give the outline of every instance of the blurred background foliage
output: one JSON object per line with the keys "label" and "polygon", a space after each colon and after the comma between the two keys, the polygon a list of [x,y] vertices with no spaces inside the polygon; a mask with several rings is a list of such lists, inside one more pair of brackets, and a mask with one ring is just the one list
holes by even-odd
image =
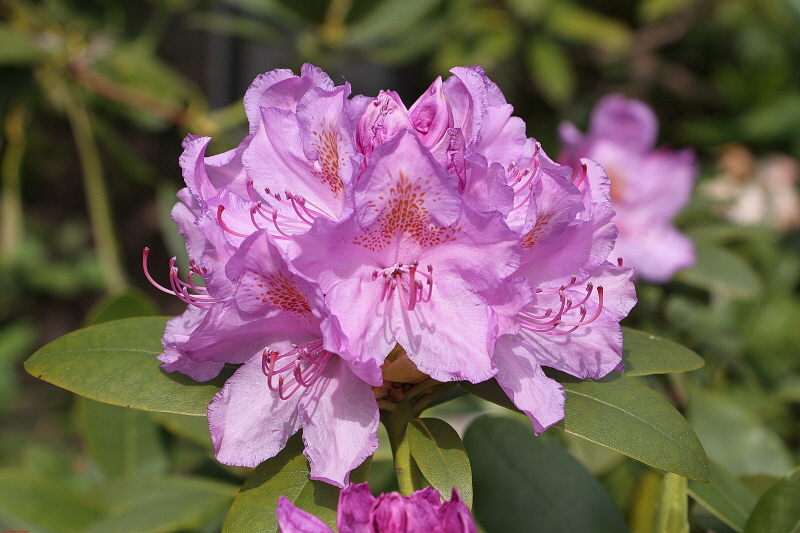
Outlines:
{"label": "blurred background foliage", "polygon": [[[439,75],[456,65],[482,64],[550,156],[558,155],[557,124],[568,119],[585,128],[593,103],[611,91],[646,100],[661,120],[660,144],[695,147],[702,164],[702,175],[692,201],[677,221],[698,247],[698,263],[664,286],[638,284],[640,302],[625,324],[681,342],[704,356],[707,366],[690,374],[652,378],[648,383],[686,413],[712,460],[755,498],[798,463],[800,446],[800,209],[796,202],[800,143],[800,0],[405,0],[0,0],[0,470],[0,526],[35,531],[218,531],[244,472],[214,462],[203,419],[135,412],[86,401],[24,374],[20,362],[39,346],[82,325],[126,316],[181,313],[181,305],[149,287],[141,272],[141,248],[153,247],[151,265],[165,265],[169,256],[186,254],[168,214],[182,181],[178,162],[181,138],[188,133],[214,136],[213,154],[235,146],[247,130],[240,98],[256,74],[276,68],[294,68],[310,61],[365,95],[395,88],[409,105]],[[562,443],[602,482],[634,532],[651,532],[645,504],[658,496],[657,473],[611,452],[561,435]],[[742,531],[741,525],[721,521],[705,505],[692,504],[692,523],[695,530]],[[375,457],[372,482],[377,489],[391,486],[391,467],[385,450]],[[455,420],[483,407],[471,398],[440,407]]]}

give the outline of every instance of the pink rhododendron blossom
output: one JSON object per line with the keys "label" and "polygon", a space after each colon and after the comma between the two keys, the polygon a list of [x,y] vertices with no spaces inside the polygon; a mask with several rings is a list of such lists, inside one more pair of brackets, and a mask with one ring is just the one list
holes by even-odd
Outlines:
{"label": "pink rhododendron blossom", "polygon": [[184,372],[198,381],[212,379],[227,364],[241,365],[209,405],[208,416],[217,458],[226,464],[252,466],[277,454],[289,437],[301,428],[312,477],[344,487],[349,472],[377,447],[378,401],[397,401],[403,393],[391,390],[398,379],[479,382],[494,377],[539,432],[564,416],[564,388],[541,371],[544,365],[584,378],[600,378],[620,365],[622,336],[619,324],[635,301],[630,269],[607,262],[616,237],[608,179],[600,166],[582,159],[576,172],[549,159],[537,142],[525,137],[525,126],[480,67],[457,67],[446,81],[439,79],[409,108],[390,90],[373,97],[351,96],[349,85],[335,86],[321,70],[305,64],[299,76],[282,69],[259,76],[244,97],[250,132],[236,149],[214,156],[205,155],[210,138],[188,136],[180,162],[187,186],[172,213],[192,259],[185,282],[171,262],[168,287],[159,287],[189,304],[187,311],[169,322],[162,340],[164,370]]}
{"label": "pink rhododendron blossom", "polygon": [[[336,524],[339,533],[476,533],[477,529],[468,507],[461,500],[457,489],[453,489],[450,501],[441,502],[439,492],[430,486],[404,497],[397,492],[380,494],[376,499],[370,492],[366,483],[349,486],[340,493]],[[280,533],[332,533],[331,528],[314,516],[296,507],[282,495],[276,512]]]}
{"label": "pink rhododendron blossom", "polygon": [[611,258],[623,258],[625,264],[635,267],[640,277],[653,282],[666,282],[679,270],[695,263],[693,242],[671,225],[671,220],[688,202],[698,171],[695,156],[690,149],[675,151],[664,148],[654,149],[658,128],[657,118],[645,103],[614,94],[607,96],[598,103],[593,113],[588,133],[584,136],[570,123],[561,124],[561,135],[564,146],[561,161],[573,165],[582,157],[593,159],[603,166],[611,181],[610,192],[619,232]]}

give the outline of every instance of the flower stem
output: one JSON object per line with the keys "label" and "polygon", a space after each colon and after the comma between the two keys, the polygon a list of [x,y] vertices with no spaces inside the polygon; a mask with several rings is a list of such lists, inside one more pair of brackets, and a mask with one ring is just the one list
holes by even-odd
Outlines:
{"label": "flower stem", "polygon": [[401,495],[408,496],[413,492],[422,488],[419,470],[412,457],[407,436],[407,427],[414,415],[413,403],[409,402],[397,403],[395,409],[391,411],[382,411],[382,420],[387,430],[394,459],[395,470]]}
{"label": "flower stem", "polygon": [[126,280],[120,259],[107,192],[103,177],[103,171],[89,116],[84,104],[78,97],[69,98],[66,109],[81,163],[88,211],[99,261],[107,290],[112,293],[120,292],[126,288]]}

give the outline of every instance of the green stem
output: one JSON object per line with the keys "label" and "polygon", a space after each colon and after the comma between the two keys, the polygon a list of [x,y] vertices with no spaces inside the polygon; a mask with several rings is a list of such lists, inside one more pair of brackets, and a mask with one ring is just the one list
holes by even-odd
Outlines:
{"label": "green stem", "polygon": [[407,427],[414,415],[413,405],[409,401],[396,404],[395,410],[382,412],[382,420],[387,430],[394,459],[395,470],[401,495],[408,496],[413,492],[422,488],[419,471],[411,455],[409,443],[407,437]]}
{"label": "green stem", "polygon": [[77,97],[69,98],[66,109],[81,163],[88,211],[99,262],[107,290],[111,293],[118,293],[124,290],[127,284],[119,255],[108,196],[104,180],[100,156],[95,141],[88,113],[82,101]]}
{"label": "green stem", "polygon": [[0,203],[0,258],[4,262],[11,262],[16,258],[22,237],[23,227],[23,211],[21,195],[21,166],[26,144],[25,129],[25,121],[26,107],[24,103],[20,103],[10,108],[6,115],[4,127],[6,145],[4,151],[1,165],[2,183],[2,199]]}

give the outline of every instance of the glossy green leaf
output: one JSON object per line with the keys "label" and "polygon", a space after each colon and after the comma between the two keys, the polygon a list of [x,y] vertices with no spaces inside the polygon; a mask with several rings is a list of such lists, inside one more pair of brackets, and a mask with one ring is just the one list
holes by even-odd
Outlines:
{"label": "glossy green leaf", "polygon": [[81,429],[85,444],[94,460],[108,479],[144,477],[165,473],[167,468],[167,457],[157,427],[146,412],[93,401],[85,398],[79,398],[78,410]]}
{"label": "glossy green leaf", "polygon": [[718,245],[705,244],[696,248],[697,261],[694,267],[676,273],[675,279],[682,282],[733,298],[744,299],[753,299],[761,293],[761,282],[758,276],[748,264],[738,255]]}
{"label": "glossy green leaf", "polygon": [[221,519],[231,502],[236,492],[236,487],[230,484],[198,478],[186,478],[174,476],[135,480],[122,480],[102,486],[99,496],[102,502],[109,510],[108,515],[89,529],[85,533],[168,533],[180,530],[196,528]]}
{"label": "glossy green leaf", "polygon": [[278,529],[275,513],[278,499],[282,494],[296,506],[307,511],[316,516],[332,527],[335,523],[339,489],[329,484],[309,479],[310,471],[308,461],[302,452],[304,447],[300,433],[290,438],[283,450],[277,456],[260,464],[253,472],[242,487],[232,505],[223,529],[223,533],[276,533]]}
{"label": "glossy green leaf", "polygon": [[718,464],[711,461],[710,483],[700,483],[693,481],[688,482],[688,491],[691,497],[738,533],[742,533],[757,500],[756,496],[730,473]]}
{"label": "glossy green leaf", "polygon": [[672,472],[691,479],[707,482],[709,473],[708,460],[699,439],[682,415],[661,396],[635,378],[620,377],[603,383],[589,380],[576,383],[563,383],[566,390],[566,417],[556,425],[567,431],[608,447],[651,466]]}
{"label": "glossy green leaf", "polygon": [[[612,449],[649,465],[700,481],[707,481],[709,469],[707,458],[698,438],[684,418],[666,400],[635,378],[622,376],[597,382],[589,380],[575,383],[563,383],[566,393],[565,418],[554,426],[571,433]],[[480,384],[461,383],[462,387],[474,394],[489,401],[513,410],[517,410],[494,379]]]}
{"label": "glossy green leaf", "polygon": [[687,409],[687,417],[711,459],[722,465],[734,475],[739,476],[765,473],[779,476],[783,475],[795,465],[791,455],[778,434],[763,423],[755,413],[751,413],[724,396],[696,390],[692,392]]}
{"label": "glossy green leaf", "polygon": [[791,473],[773,485],[758,501],[746,525],[745,533],[795,533],[800,532],[800,467],[794,469]]}
{"label": "glossy green leaf", "polygon": [[684,372],[698,369],[704,365],[704,360],[692,350],[672,341],[644,332],[629,328],[622,328],[624,337],[623,354],[624,373],[628,376]]}
{"label": "glossy green leaf", "polygon": [[472,422],[465,435],[464,443],[472,462],[474,483],[474,514],[487,533],[521,532],[574,533],[624,533],[628,530],[619,512],[607,493],[593,476],[556,441],[545,436],[536,437],[531,429],[522,422],[503,417],[485,415]]}
{"label": "glossy green leaf", "polygon": [[157,356],[162,353],[161,339],[167,317],[144,317],[111,321],[72,332],[42,347],[25,362],[25,369],[34,376],[91,399],[106,403],[150,411],[159,411],[198,416],[204,416],[209,402],[222,386],[225,376],[201,384],[178,372],[168,373],[161,370]]}
{"label": "glossy green leaf", "polygon": [[655,519],[655,531],[661,533],[689,533],[687,486],[687,478],[667,472],[662,480],[661,495]]}
{"label": "glossy green leaf", "polygon": [[21,523],[28,524],[32,527],[57,533],[81,533],[99,519],[101,512],[82,496],[63,483],[35,475],[23,468],[11,467],[0,469],[0,515],[9,517]]}
{"label": "glossy green leaf", "polygon": [[433,487],[437,489],[444,498],[449,499],[453,487],[457,488],[464,503],[472,507],[472,477],[469,459],[461,439],[456,431],[444,420],[433,418],[420,418],[412,421],[407,430],[411,454],[420,470]]}

